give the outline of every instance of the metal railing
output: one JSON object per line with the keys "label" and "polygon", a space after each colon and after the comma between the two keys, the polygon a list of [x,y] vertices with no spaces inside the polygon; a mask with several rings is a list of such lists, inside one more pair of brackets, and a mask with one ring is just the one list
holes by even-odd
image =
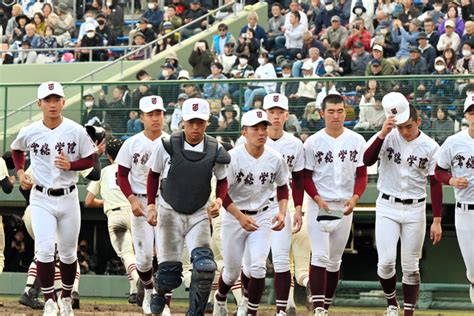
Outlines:
{"label": "metal railing", "polygon": [[[94,82],[94,76],[98,73],[114,66],[120,62],[120,74],[123,75],[124,67],[123,63],[136,53],[137,49],[135,49],[119,58],[100,67],[86,74],[81,76],[72,82],[80,82],[87,78]],[[188,26],[187,24],[182,26],[167,34],[161,36],[151,42],[139,47],[139,49],[148,49],[153,50],[154,45],[172,36],[186,28]],[[191,22],[191,23],[195,23],[207,19],[209,22],[209,17],[219,11],[232,6],[235,6],[236,2],[232,1],[222,6],[215,10],[210,11],[206,14]],[[10,117],[21,111],[25,110],[26,108],[30,108],[30,113],[34,104],[36,104],[36,100],[34,100],[29,102],[15,110],[11,112],[4,111],[4,117],[0,117],[0,120],[6,118]],[[177,45],[181,44],[181,37],[180,39]],[[150,59],[152,58],[153,54],[154,53],[150,54]],[[211,26],[207,23],[207,29]],[[29,118],[31,121],[31,114]],[[234,12],[235,15],[235,9]]]}

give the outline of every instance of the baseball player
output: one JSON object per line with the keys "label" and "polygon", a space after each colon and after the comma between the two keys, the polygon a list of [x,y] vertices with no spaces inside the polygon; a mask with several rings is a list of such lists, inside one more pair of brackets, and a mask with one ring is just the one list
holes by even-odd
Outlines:
{"label": "baseball player", "polygon": [[454,187],[454,191],[456,200],[455,219],[456,234],[467,271],[467,278],[470,283],[470,300],[474,305],[474,251],[471,237],[474,231],[474,97],[468,96],[464,103],[464,116],[469,125],[468,129],[461,131],[454,135],[447,138],[441,147],[438,158],[435,174],[439,181],[443,183]]}
{"label": "baseball player", "polygon": [[344,127],[345,116],[345,101],[340,95],[330,94],[323,99],[322,103],[321,114],[325,122],[325,128],[308,138],[304,145],[305,153],[305,188],[310,198],[308,208],[308,231],[312,251],[309,279],[312,301],[315,316],[326,315],[331,304],[338,284],[343,252],[350,234],[354,208],[365,189],[368,181],[366,166],[364,166],[362,157],[365,147],[365,141],[362,136]]}
{"label": "baseball player", "polygon": [[[158,225],[159,236],[158,249],[158,268],[155,285],[160,298],[155,313],[162,313],[165,299],[164,294],[178,287],[182,281],[182,255],[184,243],[186,243],[193,266],[191,280],[189,287],[189,307],[186,315],[200,316],[204,314],[212,283],[217,268],[210,245],[210,227],[208,211],[211,217],[217,215],[227,192],[227,177],[226,166],[230,161],[230,156],[222,146],[212,137],[205,134],[210,115],[210,106],[206,100],[198,98],[190,98],[183,103],[182,116],[184,123],[184,131],[174,132],[169,139],[163,139],[157,146],[148,164],[150,170],[147,187],[148,201],[148,220],[151,225]],[[211,191],[211,180],[213,172],[216,177],[216,199],[208,205],[208,201]],[[159,198],[159,217],[156,210],[155,199],[150,198],[157,194],[158,188],[162,191]],[[181,190],[186,186],[186,191]]]}
{"label": "baseball player", "polygon": [[[7,166],[4,158],[0,157],[0,184],[3,191],[8,194],[12,192],[14,183],[16,182],[16,178],[13,176],[9,176]],[[0,275],[3,271],[4,267],[4,252],[5,240],[3,226],[2,216],[0,214]]]}
{"label": "baseball player", "polygon": [[[131,223],[130,219],[132,215],[130,205],[127,199],[117,185],[116,176],[118,169],[118,165],[114,161],[123,143],[120,139],[112,139],[107,142],[106,148],[107,158],[111,164],[101,170],[100,181],[92,181],[87,188],[88,192],[84,202],[87,207],[103,208],[108,220],[108,227],[110,240],[115,251],[123,262],[128,274],[131,278],[130,282],[129,303],[134,304],[136,303],[137,290],[136,285],[139,279],[136,267],[131,234]],[[95,198],[99,193],[102,199]]]}
{"label": "baseball player", "polygon": [[396,273],[395,268],[398,242],[401,241],[401,262],[403,275],[402,282],[404,302],[404,315],[414,315],[420,282],[419,261],[426,231],[426,188],[427,178],[430,178],[433,219],[430,232],[430,237],[434,245],[438,244],[441,239],[442,184],[434,177],[436,161],[436,156],[439,146],[435,141],[418,129],[422,119],[418,117],[416,110],[401,93],[391,92],[384,96],[382,103],[387,118],[384,123],[381,130],[369,140],[369,145],[364,154],[364,163],[368,166],[380,161],[377,187],[379,194],[376,204],[376,244],[378,255],[378,266],[377,273],[387,300],[387,306],[386,315],[399,315],[399,308],[396,296]]}
{"label": "baseball player", "polygon": [[[133,216],[131,216],[131,231],[136,260],[136,268],[141,281],[145,289],[142,307],[145,314],[155,313],[150,305],[159,298],[153,290],[153,277],[152,264],[154,248],[158,254],[158,233],[155,228],[147,223],[148,210],[144,207],[147,203],[147,177],[149,169],[147,163],[156,146],[161,143],[161,137],[170,136],[162,131],[165,111],[161,97],[152,95],[141,98],[139,104],[141,113],[140,118],[144,125],[144,130],[126,140],[119,151],[115,160],[118,165],[117,178],[118,185],[129,202]],[[155,200],[156,193],[151,198]],[[165,313],[169,313],[168,309]]]}
{"label": "baseball player", "polygon": [[[50,81],[41,84],[38,89],[38,105],[43,114],[43,119],[21,129],[11,146],[15,165],[21,184],[30,182],[28,177],[24,177],[25,152],[29,151],[32,168],[35,172],[30,199],[33,231],[35,236],[35,248],[37,260],[37,273],[45,299],[44,315],[56,315],[58,311],[58,304],[62,315],[73,315],[71,300],[71,292],[76,274],[77,262],[76,248],[78,241],[80,226],[80,208],[77,190],[76,186],[78,171],[93,167],[93,157],[96,147],[82,126],[62,116],[62,110],[65,104],[63,88],[59,83]],[[60,298],[56,299],[54,292],[54,247],[56,239],[60,260],[60,266],[62,285],[62,290]]]}
{"label": "baseball player", "polygon": [[[231,163],[228,168],[229,182],[229,189],[224,205],[227,211],[224,215],[222,221],[221,236],[224,264],[224,268],[219,281],[218,290],[215,295],[213,315],[220,316],[227,315],[227,294],[240,274],[243,256],[243,276],[248,276],[248,285],[244,286],[248,291],[247,315],[256,315],[265,284],[266,266],[266,259],[270,250],[272,229],[278,231],[284,228],[288,199],[288,189],[287,184],[289,177],[288,167],[281,154],[265,145],[268,133],[267,128],[270,124],[264,111],[260,110],[253,110],[243,114],[241,124],[246,142],[230,151]],[[276,187],[279,210],[275,217],[270,210],[270,198],[274,197]],[[247,282],[242,278],[242,283]]]}

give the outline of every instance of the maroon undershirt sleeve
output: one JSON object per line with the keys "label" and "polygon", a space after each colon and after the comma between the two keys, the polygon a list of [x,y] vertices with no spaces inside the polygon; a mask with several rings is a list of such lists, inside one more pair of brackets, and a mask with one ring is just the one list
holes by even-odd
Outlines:
{"label": "maroon undershirt sleeve", "polygon": [[227,207],[233,203],[233,201],[229,195],[230,194],[226,194],[226,195],[223,201],[223,206],[225,209],[229,208]]}
{"label": "maroon undershirt sleeve", "polygon": [[130,171],[130,169],[119,164],[118,166],[117,181],[118,184],[120,188],[123,193],[127,198],[131,195],[133,194],[130,183],[128,179],[128,175]]}
{"label": "maroon undershirt sleeve", "polygon": [[159,187],[159,183],[160,173],[153,172],[151,168],[148,173],[147,182],[147,205],[154,204],[156,203],[156,197]]}
{"label": "maroon undershirt sleeve", "polygon": [[449,185],[449,181],[452,177],[451,172],[450,174],[449,170],[441,168],[440,166],[436,165],[435,171],[435,175],[436,179],[442,183],[442,184]]}
{"label": "maroon undershirt sleeve", "polygon": [[287,200],[289,196],[289,192],[288,187],[285,183],[285,185],[277,187],[277,200],[279,201],[285,199]]}
{"label": "maroon undershirt sleeve", "polygon": [[227,178],[223,178],[225,179],[217,180],[216,187],[216,198],[220,198],[223,202],[227,196],[228,186]]}
{"label": "maroon undershirt sleeve", "polygon": [[305,171],[301,170],[296,172],[292,172],[292,181],[291,185],[292,189],[292,195],[295,207],[300,206],[302,205],[304,196],[304,172]]}
{"label": "maroon undershirt sleeve", "polygon": [[366,150],[364,154],[363,161],[366,166],[371,166],[377,162],[379,154],[383,144],[384,140],[378,137],[373,141],[373,142]]}
{"label": "maroon undershirt sleeve", "polygon": [[92,168],[94,164],[94,154],[91,154],[90,156],[74,161],[70,162],[70,170],[77,171],[84,170],[90,168]]}
{"label": "maroon undershirt sleeve", "polygon": [[434,176],[430,176],[430,185],[432,209],[433,217],[441,217],[442,213],[442,204],[443,194],[442,183]]}
{"label": "maroon undershirt sleeve", "polygon": [[354,194],[356,194],[360,197],[362,196],[366,189],[368,181],[367,168],[368,167],[364,165],[364,166],[357,167],[356,172],[356,176],[354,188]]}
{"label": "maroon undershirt sleeve", "polygon": [[18,150],[12,150],[12,157],[16,170],[19,170],[24,169],[26,157],[25,152]]}
{"label": "maroon undershirt sleeve", "polygon": [[319,195],[312,179],[313,170],[304,169],[304,188],[308,195],[309,195],[313,200],[315,196]]}

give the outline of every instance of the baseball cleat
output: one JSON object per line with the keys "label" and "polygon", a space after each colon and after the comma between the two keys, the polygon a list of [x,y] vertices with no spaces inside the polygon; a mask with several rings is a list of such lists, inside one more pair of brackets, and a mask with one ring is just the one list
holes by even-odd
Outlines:
{"label": "baseball cleat", "polygon": [[328,311],[321,307],[316,307],[318,308],[314,309],[314,316],[326,316],[328,315]]}
{"label": "baseball cleat", "polygon": [[[153,314],[159,314],[163,313],[166,306],[166,300],[164,296],[159,294],[151,294],[150,301],[150,309]],[[145,305],[145,300],[144,303]]]}
{"label": "baseball cleat", "polygon": [[290,316],[295,316],[297,315],[296,311],[296,307],[295,306],[292,306],[288,307],[287,311],[287,315]]}
{"label": "baseball cleat", "polygon": [[44,305],[43,314],[43,316],[57,316],[59,311],[59,309],[57,303],[52,299],[48,299]]}
{"label": "baseball cleat", "polygon": [[281,310],[275,315],[278,316],[286,316],[287,314],[287,313]]}
{"label": "baseball cleat", "polygon": [[206,313],[212,313],[213,309],[213,305],[212,301],[208,301],[206,305],[205,312]]}
{"label": "baseball cleat", "polygon": [[218,301],[214,296],[213,309],[213,316],[226,316],[228,315],[227,304],[227,300],[225,301]]}
{"label": "baseball cleat", "polygon": [[398,316],[399,314],[399,307],[397,306],[389,305],[383,315],[386,316]]}
{"label": "baseball cleat", "polygon": [[30,288],[27,292],[23,292],[19,300],[19,303],[23,305],[31,307],[33,309],[43,309],[44,305],[38,298],[37,293],[37,292],[34,288]]}
{"label": "baseball cleat", "polygon": [[137,304],[137,293],[132,293],[130,294],[129,294],[128,298],[128,302],[131,304]]}
{"label": "baseball cleat", "polygon": [[66,298],[61,298],[58,300],[58,304],[61,316],[74,316],[74,312],[72,306],[72,301],[71,297],[64,297]]}
{"label": "baseball cleat", "polygon": [[75,309],[80,309],[80,296],[78,292],[77,291],[73,291],[71,294],[72,304],[72,308]]}

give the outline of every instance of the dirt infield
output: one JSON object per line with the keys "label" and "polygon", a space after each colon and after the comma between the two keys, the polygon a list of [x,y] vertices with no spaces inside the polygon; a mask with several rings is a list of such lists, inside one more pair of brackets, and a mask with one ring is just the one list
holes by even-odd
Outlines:
{"label": "dirt infield", "polygon": [[[143,315],[139,307],[124,303],[119,300],[85,298],[87,299],[81,299],[81,310],[75,310],[75,316],[95,315],[114,316],[136,316]],[[42,315],[42,311],[38,310],[33,310],[17,303],[17,298],[11,297],[0,297],[0,316],[33,316]],[[352,315],[363,316],[379,316],[383,315],[383,309],[379,308],[339,307],[332,307],[330,314],[332,316],[348,316]],[[452,316],[450,315],[463,316],[474,315],[473,311],[417,311],[416,315],[443,316]],[[172,316],[184,316],[186,311],[187,301],[172,301]],[[258,315],[263,316],[271,316],[275,315],[272,306],[266,305],[261,307]],[[303,307],[298,310],[298,315],[305,316],[313,315]],[[234,312],[235,306],[233,305],[229,305],[229,312]],[[234,314],[229,313],[230,316]]]}

